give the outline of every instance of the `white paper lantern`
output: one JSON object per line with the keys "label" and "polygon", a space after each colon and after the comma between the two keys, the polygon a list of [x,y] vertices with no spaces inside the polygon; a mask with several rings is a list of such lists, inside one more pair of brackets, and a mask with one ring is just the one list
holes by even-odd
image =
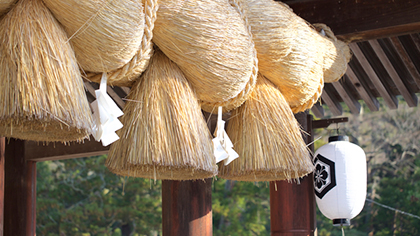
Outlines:
{"label": "white paper lantern", "polygon": [[314,163],[315,167],[314,174],[314,186],[317,205],[323,215],[332,220],[335,226],[346,226],[350,225],[350,220],[359,214],[363,208],[366,197],[367,178],[366,165],[366,157],[364,151],[358,146],[348,141],[348,136],[334,136],[329,138],[329,143],[319,148],[314,155]]}

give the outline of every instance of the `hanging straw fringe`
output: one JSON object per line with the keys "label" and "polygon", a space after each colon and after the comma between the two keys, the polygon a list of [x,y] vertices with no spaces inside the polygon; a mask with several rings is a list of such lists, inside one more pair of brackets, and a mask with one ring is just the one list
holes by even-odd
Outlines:
{"label": "hanging straw fringe", "polygon": [[119,134],[120,139],[111,146],[106,165],[112,172],[120,175],[158,179],[184,180],[209,178],[217,174],[217,166],[213,157],[211,136],[204,120],[194,92],[177,65],[172,62],[160,51],[156,50],[148,68],[133,86],[128,98],[122,119],[124,126]]}
{"label": "hanging straw fringe", "polygon": [[[129,63],[125,64],[123,67],[108,73],[108,84],[118,86],[126,86],[130,87],[133,83],[141,74],[147,67],[150,59],[153,54],[153,44],[152,42],[154,25],[156,20],[158,8],[158,0],[146,0],[144,4],[145,12],[145,24],[143,38],[140,47],[138,51]],[[86,76],[88,80],[99,83],[102,75],[95,73],[87,73]]]}
{"label": "hanging straw fringe", "polygon": [[323,30],[327,36],[324,36],[326,48],[324,58],[324,65],[323,63],[324,71],[324,83],[330,83],[338,81],[345,73],[347,69],[347,65],[351,58],[351,52],[349,48],[347,43],[344,42],[337,39],[332,31],[329,27],[324,24],[319,23],[314,25],[318,31]]}
{"label": "hanging straw fringe", "polygon": [[73,50],[67,40],[66,34],[54,17],[41,0],[20,0],[4,17],[0,23],[0,83],[0,135],[3,136],[36,141],[60,141],[64,142],[83,139],[87,137],[92,126],[92,119],[82,80]]}
{"label": "hanging straw fringe", "polygon": [[219,176],[223,178],[242,181],[260,181],[289,180],[304,176],[312,171],[313,167],[308,150],[302,138],[299,126],[292,113],[285,99],[278,89],[269,81],[260,74],[256,86],[249,98],[241,107],[233,111],[227,127],[227,132],[234,145],[234,149],[238,152],[239,157],[230,164],[226,166],[220,165]]}
{"label": "hanging straw fringe", "polygon": [[17,0],[0,0],[0,16],[1,16],[7,12],[9,11],[12,6]]}
{"label": "hanging straw fringe", "polygon": [[[203,102],[203,108],[211,112],[213,108],[222,105],[229,109],[240,104],[242,100],[246,99],[246,93],[252,90],[254,81],[250,80],[256,72],[257,67],[253,43],[241,15],[231,6],[227,0],[187,0],[183,1],[161,0],[155,27],[154,41],[167,56],[178,65],[195,89],[198,97]],[[229,106],[229,100],[233,105]]]}
{"label": "hanging straw fringe", "polygon": [[291,107],[295,109],[301,109],[312,106],[313,101],[317,99],[315,95],[322,91],[323,85],[322,81],[323,73],[322,67],[324,50],[324,45],[321,43],[323,38],[302,19],[292,12],[289,7],[280,2],[275,2],[271,0],[241,0],[248,10],[247,16],[251,26],[253,37],[258,54],[259,66],[259,72],[275,84],[280,90]]}

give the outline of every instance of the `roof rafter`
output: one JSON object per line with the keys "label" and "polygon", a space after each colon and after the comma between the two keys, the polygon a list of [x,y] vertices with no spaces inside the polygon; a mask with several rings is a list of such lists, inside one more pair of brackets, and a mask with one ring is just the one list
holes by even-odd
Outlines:
{"label": "roof rafter", "polygon": [[395,0],[391,1],[387,0],[361,1],[340,1],[318,0],[283,0],[283,2],[289,5],[297,15],[311,23],[326,23],[340,39],[347,41],[361,41],[411,33],[420,31],[420,5],[417,1]]}

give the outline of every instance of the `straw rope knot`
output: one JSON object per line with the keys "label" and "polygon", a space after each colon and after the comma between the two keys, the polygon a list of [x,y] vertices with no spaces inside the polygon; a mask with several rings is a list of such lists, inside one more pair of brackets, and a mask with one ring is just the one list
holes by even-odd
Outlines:
{"label": "straw rope knot", "polygon": [[232,98],[225,101],[214,103],[203,101],[201,101],[201,105],[202,109],[208,112],[213,113],[215,107],[222,106],[223,108],[223,113],[234,109],[238,107],[244,103],[247,99],[254,88],[257,80],[258,74],[258,64],[257,51],[254,43],[252,39],[252,35],[251,26],[249,23],[246,13],[246,9],[240,1],[236,0],[229,0],[229,3],[236,9],[244,23],[246,29],[249,36],[252,49],[253,63],[251,76],[249,80],[242,91],[236,96]]}
{"label": "straw rope knot", "polygon": [[[131,86],[135,80],[147,67],[149,63],[151,57],[153,53],[153,43],[152,43],[154,24],[157,17],[157,12],[159,7],[158,0],[146,0],[144,10],[145,8],[145,25],[144,32],[140,48],[130,61],[130,62],[118,69],[108,73],[108,84],[118,86]],[[102,75],[101,73],[86,73],[85,78],[91,81],[99,83],[101,79]]]}

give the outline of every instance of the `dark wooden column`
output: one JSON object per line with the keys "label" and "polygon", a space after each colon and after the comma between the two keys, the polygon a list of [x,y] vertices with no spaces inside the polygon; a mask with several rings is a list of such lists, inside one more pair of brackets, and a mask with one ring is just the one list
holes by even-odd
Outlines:
{"label": "dark wooden column", "polygon": [[0,137],[0,236],[3,236],[4,228],[4,181],[5,160],[5,139],[4,137]]}
{"label": "dark wooden column", "polygon": [[14,139],[6,140],[5,159],[5,171],[4,204],[4,236],[31,236],[35,235],[36,229],[36,204],[36,162],[25,160],[24,141]]}
{"label": "dark wooden column", "polygon": [[166,180],[162,181],[162,201],[163,235],[166,236],[212,236],[212,211],[211,188],[212,179],[204,179],[206,180],[184,181],[178,181]]}
{"label": "dark wooden column", "polygon": [[[286,181],[282,181],[270,182],[270,194],[271,230],[272,236],[301,236],[314,235],[316,228],[315,213],[315,201],[313,189],[313,176],[311,174],[300,179],[299,183],[295,182],[290,183]],[[311,134],[312,128],[312,116],[308,115],[305,113],[298,113],[296,117],[304,130],[309,134]],[[303,135],[307,144],[311,143],[312,139],[310,135]]]}

